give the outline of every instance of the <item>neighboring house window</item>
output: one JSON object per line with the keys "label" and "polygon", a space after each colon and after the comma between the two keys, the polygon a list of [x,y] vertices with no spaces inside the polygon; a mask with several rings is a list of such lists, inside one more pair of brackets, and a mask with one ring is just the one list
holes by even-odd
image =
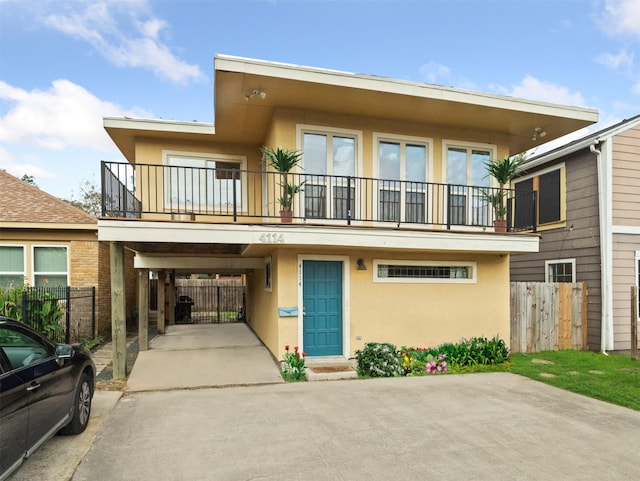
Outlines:
{"label": "neighboring house window", "polygon": [[304,216],[308,218],[323,218],[346,219],[350,211],[351,216],[355,216],[356,194],[356,185],[352,178],[356,175],[356,164],[358,144],[356,135],[348,133],[329,133],[304,131],[302,135],[303,165],[304,177]]}
{"label": "neighboring house window", "polygon": [[450,186],[448,194],[448,209],[450,223],[454,225],[487,225],[489,220],[489,206],[483,194],[490,185],[490,179],[487,173],[486,165],[495,155],[495,149],[484,146],[449,145],[445,140],[447,169],[447,182]]}
{"label": "neighboring house window", "polygon": [[375,134],[373,138],[376,142],[378,162],[377,169],[379,179],[377,188],[378,198],[377,206],[378,210],[377,218],[381,221],[416,223],[424,223],[426,219],[427,187],[429,160],[429,144],[427,139],[398,139],[380,134]]}
{"label": "neighboring house window", "polygon": [[33,246],[33,264],[34,286],[68,286],[68,264],[67,247],[63,246]]}
{"label": "neighboring house window", "polygon": [[[523,228],[531,227],[534,222],[538,225],[550,224],[562,221],[564,213],[563,194],[564,165],[560,165],[518,181],[514,185],[516,198],[515,207],[515,226]],[[534,198],[532,194],[535,190],[537,205],[536,204],[537,218],[533,219],[534,205]]]}
{"label": "neighboring house window", "polygon": [[635,255],[636,273],[636,284],[638,299],[638,317],[640,320],[640,251],[636,251]]}
{"label": "neighboring house window", "polygon": [[192,154],[165,152],[164,184],[165,194],[165,207],[170,210],[200,213],[224,213],[231,210],[235,202],[238,209],[242,211],[242,203],[243,195],[241,170],[245,169],[246,161],[241,156],[233,156]]}
{"label": "neighboring house window", "polygon": [[374,282],[405,283],[476,283],[476,263],[472,262],[450,262],[428,261],[398,261],[374,260]]}
{"label": "neighboring house window", "polygon": [[575,282],[575,259],[563,259],[561,260],[557,260],[545,261],[546,281],[549,282],[566,282],[571,283]]}
{"label": "neighboring house window", "polygon": [[25,269],[25,250],[24,246],[2,245],[0,248],[0,287],[5,287],[10,285],[14,285],[19,287],[24,285],[25,278],[26,274]]}

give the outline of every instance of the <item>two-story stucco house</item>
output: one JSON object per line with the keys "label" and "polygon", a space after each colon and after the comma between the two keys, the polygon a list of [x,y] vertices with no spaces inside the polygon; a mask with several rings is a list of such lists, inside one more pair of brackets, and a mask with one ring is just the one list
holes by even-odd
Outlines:
{"label": "two-story stucco house", "polygon": [[[394,79],[219,55],[214,62],[214,123],[104,118],[104,127],[128,162],[103,164],[104,215],[99,221],[99,239],[112,242],[112,253],[125,248],[135,251],[135,268],[156,271],[161,278],[168,273],[245,273],[248,281],[247,322],[277,358],[286,344],[297,345],[310,356],[352,357],[366,342],[385,341],[400,345],[431,346],[476,335],[509,337],[509,255],[538,252],[538,236],[527,226],[501,234],[493,229],[493,213],[484,196],[495,187],[486,174],[485,162],[521,152],[538,145],[533,135],[544,129],[547,141],[598,121],[596,110],[563,106]],[[301,166],[285,176],[268,166],[261,147],[293,149],[302,153]],[[281,220],[279,202],[284,184],[301,185],[301,191],[294,195],[292,222]]]}
{"label": "two-story stucco house", "polygon": [[526,192],[533,190],[537,193],[538,230],[540,237],[540,252],[513,255],[511,259],[511,275],[513,281],[586,282],[588,289],[588,349],[625,351],[630,349],[631,316],[631,286],[640,286],[640,116],[636,116],[545,153],[528,159],[523,166],[522,174],[515,182],[515,190]]}

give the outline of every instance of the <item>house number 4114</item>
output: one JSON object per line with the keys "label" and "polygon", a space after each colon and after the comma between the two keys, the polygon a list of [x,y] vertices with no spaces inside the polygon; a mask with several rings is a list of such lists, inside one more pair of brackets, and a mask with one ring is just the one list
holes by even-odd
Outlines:
{"label": "house number 4114", "polygon": [[274,234],[263,234],[259,237],[259,241],[262,243],[273,244],[281,244],[285,242],[284,235],[282,234],[278,234],[272,233]]}

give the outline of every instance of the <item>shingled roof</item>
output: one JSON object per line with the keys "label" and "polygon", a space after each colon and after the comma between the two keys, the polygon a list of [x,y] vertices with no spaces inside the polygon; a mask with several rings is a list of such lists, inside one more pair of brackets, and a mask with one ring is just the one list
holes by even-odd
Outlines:
{"label": "shingled roof", "polygon": [[97,224],[97,219],[72,205],[19,179],[0,168],[0,223],[5,222],[25,223],[30,224],[38,223],[87,224]]}

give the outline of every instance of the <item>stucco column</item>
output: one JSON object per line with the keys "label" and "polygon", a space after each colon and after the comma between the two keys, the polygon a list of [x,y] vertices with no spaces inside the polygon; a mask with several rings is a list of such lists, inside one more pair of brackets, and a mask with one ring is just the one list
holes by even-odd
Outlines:
{"label": "stucco column", "polygon": [[126,376],[126,309],[124,265],[124,245],[120,242],[111,242],[110,247],[111,300],[112,349],[112,357],[113,379],[124,379]]}
{"label": "stucco column", "polygon": [[165,300],[166,286],[165,288],[166,275],[165,271],[158,271],[157,294],[157,330],[158,334],[165,334]]}
{"label": "stucco column", "polygon": [[138,272],[138,301],[139,323],[139,350],[144,351],[149,350],[149,335],[148,331],[149,321],[149,269],[140,269]]}

